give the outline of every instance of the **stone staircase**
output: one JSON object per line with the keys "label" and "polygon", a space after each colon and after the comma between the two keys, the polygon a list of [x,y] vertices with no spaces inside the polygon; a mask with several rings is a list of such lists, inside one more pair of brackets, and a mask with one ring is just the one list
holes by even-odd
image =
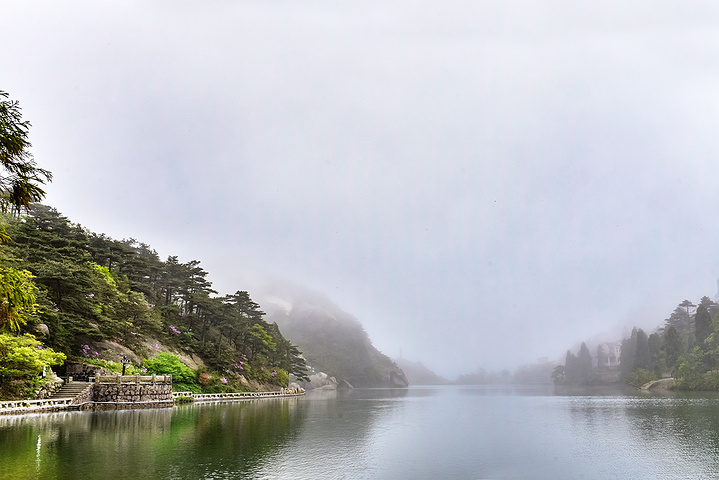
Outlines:
{"label": "stone staircase", "polygon": [[90,389],[93,383],[87,382],[73,381],[71,382],[67,382],[57,391],[49,398],[53,399],[64,398],[70,398],[74,399],[85,392],[89,387]]}

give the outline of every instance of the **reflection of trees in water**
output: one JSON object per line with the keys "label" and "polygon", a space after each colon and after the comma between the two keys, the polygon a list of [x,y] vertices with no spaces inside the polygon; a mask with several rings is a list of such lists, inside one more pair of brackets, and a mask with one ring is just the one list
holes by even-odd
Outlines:
{"label": "reflection of trees in water", "polygon": [[689,478],[715,478],[719,470],[719,414],[719,399],[678,394],[672,394],[667,396],[567,397],[572,415],[572,425],[585,433],[582,438],[589,437],[598,450],[605,445],[612,445],[618,459],[622,459],[634,468],[641,466],[643,473],[671,475],[680,473]]}
{"label": "reflection of trees in water", "polygon": [[3,479],[22,478],[133,478],[217,478],[227,476],[234,478],[252,470],[263,457],[277,450],[298,427],[302,417],[295,411],[303,409],[301,399],[263,399],[258,401],[191,405],[170,409],[160,409],[84,412],[0,419],[0,449],[3,453],[0,463]]}
{"label": "reflection of trees in water", "polygon": [[678,396],[655,398],[640,399],[626,408],[626,413],[634,429],[644,442],[655,442],[676,451],[703,450],[713,457],[719,452],[719,399],[715,396],[701,397],[695,394],[676,394]]}
{"label": "reflection of trees in water", "polygon": [[351,478],[353,472],[367,472],[377,459],[367,453],[375,440],[379,430],[383,429],[391,418],[401,418],[396,415],[403,407],[403,402],[399,400],[409,395],[407,389],[356,389],[333,391],[311,391],[306,396],[305,407],[301,413],[303,417],[302,427],[296,430],[297,434],[287,449],[282,451],[282,458],[259,465],[255,476],[261,478],[314,478]]}

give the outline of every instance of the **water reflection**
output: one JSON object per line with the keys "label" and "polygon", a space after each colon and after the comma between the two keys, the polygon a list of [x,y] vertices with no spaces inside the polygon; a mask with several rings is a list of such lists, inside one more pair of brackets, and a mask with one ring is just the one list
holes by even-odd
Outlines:
{"label": "water reflection", "polygon": [[294,413],[304,405],[299,399],[264,399],[259,401],[224,404],[203,404],[167,409],[61,413],[27,417],[0,417],[0,442],[2,479],[51,478],[64,479],[96,478],[100,472],[104,478],[171,478],[175,479],[220,478],[238,478],[253,470],[298,431],[302,416]]}
{"label": "water reflection", "polygon": [[189,405],[172,409],[63,413],[0,418],[0,476],[4,479],[49,478],[150,478],[191,479],[253,478],[348,479],[399,478],[428,479],[443,478],[564,479],[591,478],[719,478],[719,395],[642,395],[637,392],[596,394],[578,390],[561,394],[550,387],[477,387],[427,387],[398,390],[378,389],[309,393],[305,398],[271,399],[237,403]]}
{"label": "water reflection", "polygon": [[314,479],[365,478],[382,478],[372,474],[376,465],[376,458],[370,453],[371,447],[381,433],[402,408],[402,404],[398,401],[407,395],[407,389],[363,389],[359,390],[315,391],[306,394],[302,425],[297,434],[282,452],[282,458],[269,459],[254,472],[252,478],[265,479],[285,478]]}

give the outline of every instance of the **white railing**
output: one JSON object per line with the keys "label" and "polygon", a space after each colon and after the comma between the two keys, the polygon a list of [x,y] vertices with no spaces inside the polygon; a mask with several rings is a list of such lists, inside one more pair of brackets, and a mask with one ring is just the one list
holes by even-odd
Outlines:
{"label": "white railing", "polygon": [[234,392],[226,393],[204,394],[199,394],[187,391],[185,392],[173,392],[173,398],[188,397],[196,401],[213,401],[232,400],[277,397],[297,396],[305,394],[304,389],[282,389],[281,391],[265,392]]}
{"label": "white railing", "polygon": [[17,413],[48,410],[64,409],[71,404],[73,398],[50,398],[52,399],[34,400],[0,401],[0,413]]}
{"label": "white railing", "polygon": [[90,380],[96,384],[103,383],[126,384],[172,384],[172,375],[152,375],[148,376],[134,375],[102,375],[96,374],[94,378]]}

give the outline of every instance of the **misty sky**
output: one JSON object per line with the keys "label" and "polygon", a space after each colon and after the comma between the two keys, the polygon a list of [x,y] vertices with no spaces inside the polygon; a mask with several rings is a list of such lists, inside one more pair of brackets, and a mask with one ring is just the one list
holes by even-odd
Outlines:
{"label": "misty sky", "polygon": [[362,322],[375,345],[387,355],[419,360],[448,377],[478,369],[512,368],[544,356],[558,359],[566,349],[597,333],[636,324],[650,329],[662,323],[680,301],[715,295],[719,266],[719,162],[719,4],[715,2],[320,0],[64,2],[9,0],[2,7],[0,87],[21,103],[37,163],[55,174],[46,201],[74,221],[115,238],[133,237],[152,245],[163,258],[178,254],[181,261],[200,260],[220,294],[252,289],[267,277],[280,277],[321,292]]}

